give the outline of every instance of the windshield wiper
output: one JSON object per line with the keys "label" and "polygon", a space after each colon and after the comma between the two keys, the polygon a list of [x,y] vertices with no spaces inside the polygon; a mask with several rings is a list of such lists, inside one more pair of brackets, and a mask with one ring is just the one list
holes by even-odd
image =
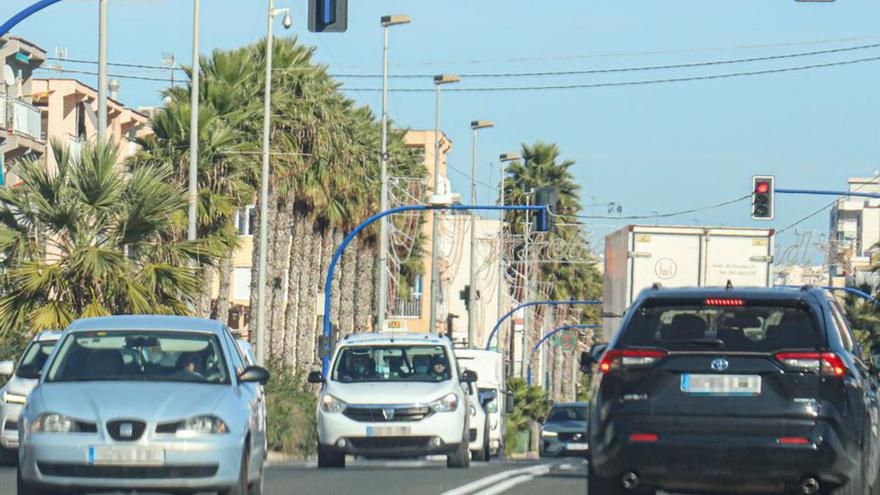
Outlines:
{"label": "windshield wiper", "polygon": [[706,347],[717,348],[722,347],[726,344],[723,340],[717,339],[687,339],[685,340],[681,340],[665,342],[667,346],[697,347]]}

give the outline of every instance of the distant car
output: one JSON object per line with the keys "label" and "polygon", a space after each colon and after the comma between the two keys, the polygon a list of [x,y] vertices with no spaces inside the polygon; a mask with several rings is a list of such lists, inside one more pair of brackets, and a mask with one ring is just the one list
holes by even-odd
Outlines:
{"label": "distant car", "polygon": [[868,495],[880,491],[880,409],[876,369],[864,355],[837,301],[827,292],[807,286],[801,289],[730,289],[714,288],[645,290],[627,312],[620,328],[607,347],[599,346],[582,356],[582,365],[598,364],[593,383],[589,435],[588,494],[612,495],[629,493],[650,494],[666,491],[793,493],[835,495]]}
{"label": "distant car", "polygon": [[24,407],[31,392],[38,384],[40,372],[59,338],[62,332],[52,331],[44,331],[37,334],[24,351],[17,365],[12,361],[6,361],[0,362],[0,374],[11,377],[0,390],[0,441],[1,452],[0,459],[6,464],[13,462],[17,457],[17,452],[19,440],[18,433],[18,423],[20,414]]}
{"label": "distant car", "polygon": [[19,425],[20,439],[18,477],[18,495],[53,492],[120,490],[192,492],[211,490],[230,495],[259,494],[262,490],[265,436],[259,417],[259,387],[270,377],[266,369],[248,365],[235,339],[221,323],[204,319],[167,316],[116,316],[78,320],[71,324],[61,337],[25,407]]}
{"label": "distant car", "polygon": [[473,460],[478,461],[488,461],[490,449],[489,442],[489,418],[484,406],[485,400],[481,400],[481,393],[476,383],[471,384],[466,384],[466,390],[468,393],[468,410],[470,415],[469,442],[469,448]]}
{"label": "distant car", "polygon": [[589,404],[585,402],[577,403],[558,403],[553,406],[542,426],[541,433],[540,456],[547,457],[577,456],[582,457],[586,455],[589,445],[587,439],[587,416]]}
{"label": "distant car", "polygon": [[476,383],[475,372],[459,370],[449,339],[433,335],[391,335],[370,333],[349,336],[339,342],[330,366],[330,375],[325,378],[321,372],[310,373],[309,382],[323,384],[317,410],[318,442],[318,467],[345,467],[346,453],[364,457],[395,458],[446,455],[448,468],[468,467],[470,462],[467,384]]}

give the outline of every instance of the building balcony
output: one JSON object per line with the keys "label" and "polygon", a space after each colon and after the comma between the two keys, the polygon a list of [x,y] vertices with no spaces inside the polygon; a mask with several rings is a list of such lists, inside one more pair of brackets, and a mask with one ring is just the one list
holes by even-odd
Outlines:
{"label": "building balcony", "polygon": [[42,115],[40,109],[22,100],[13,98],[7,98],[4,104],[0,104],[0,119],[6,130],[5,141],[2,148],[6,161],[33,153],[40,154],[45,153],[45,138],[42,128]]}
{"label": "building balcony", "polygon": [[406,318],[421,318],[422,314],[422,299],[420,295],[416,297],[406,298],[399,298],[394,301],[390,308],[393,317]]}

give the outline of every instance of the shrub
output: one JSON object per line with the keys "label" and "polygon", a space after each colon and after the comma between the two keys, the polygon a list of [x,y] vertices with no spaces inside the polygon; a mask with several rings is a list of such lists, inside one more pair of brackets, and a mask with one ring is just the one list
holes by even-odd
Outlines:
{"label": "shrub", "polygon": [[269,449],[303,459],[313,456],[316,452],[317,440],[316,412],[317,402],[316,395],[300,373],[293,375],[273,366],[274,370],[271,380],[266,386],[267,414],[267,433]]}
{"label": "shrub", "polygon": [[521,432],[528,431],[532,425],[536,423],[547,414],[550,405],[546,392],[540,387],[526,385],[526,381],[520,378],[513,378],[508,381],[508,388],[514,399],[514,409],[508,413],[506,420],[505,443],[505,453],[508,454],[529,449],[529,445],[523,446],[517,444],[518,437]]}

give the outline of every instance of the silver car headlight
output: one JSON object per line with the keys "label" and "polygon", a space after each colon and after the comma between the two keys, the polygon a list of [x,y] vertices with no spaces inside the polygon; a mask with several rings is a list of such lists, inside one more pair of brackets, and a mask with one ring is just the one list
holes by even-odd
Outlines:
{"label": "silver car headlight", "polygon": [[220,434],[230,433],[227,425],[219,418],[215,416],[205,415],[189,418],[180,423],[177,429],[176,433],[181,436],[199,435]]}
{"label": "silver car headlight", "polygon": [[558,432],[544,430],[544,431],[541,432],[542,437],[547,438],[557,438],[558,436]]}
{"label": "silver car headlight", "polygon": [[432,410],[437,413],[452,412],[457,410],[459,399],[454,393],[450,393],[434,401],[429,404]]}
{"label": "silver car headlight", "polygon": [[329,394],[325,394],[321,399],[321,410],[326,413],[332,414],[341,413],[347,407],[347,403]]}
{"label": "silver car headlight", "polygon": [[22,395],[9,392],[10,391],[4,391],[2,396],[3,402],[11,404],[26,404],[27,396]]}
{"label": "silver car headlight", "polygon": [[54,413],[42,413],[31,423],[31,431],[35,433],[69,433],[77,431],[77,424],[75,420],[62,414]]}

